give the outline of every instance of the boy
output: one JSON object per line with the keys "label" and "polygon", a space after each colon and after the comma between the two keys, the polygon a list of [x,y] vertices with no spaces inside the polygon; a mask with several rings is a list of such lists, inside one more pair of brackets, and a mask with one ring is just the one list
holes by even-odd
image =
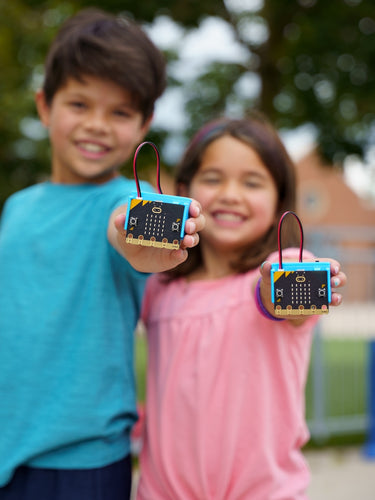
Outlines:
{"label": "boy", "polygon": [[165,89],[165,63],[160,52],[137,25],[95,9],[82,11],[64,24],[52,45],[46,61],[44,86],[35,98],[41,122],[49,129],[52,161],[52,180],[14,194],[5,205],[0,228],[0,337],[1,341],[0,358],[0,500],[31,500],[123,500],[130,496],[131,472],[129,433],[136,418],[133,370],[133,333],[138,317],[140,301],[147,272],[161,271],[176,265],[186,259],[186,247],[194,246],[198,239],[196,232],[204,223],[197,203],[192,204],[182,248],[176,251],[141,248],[125,244],[123,225],[126,200],[129,192],[134,190],[134,182],[119,176],[118,169],[130,156],[148,131],[155,101]]}

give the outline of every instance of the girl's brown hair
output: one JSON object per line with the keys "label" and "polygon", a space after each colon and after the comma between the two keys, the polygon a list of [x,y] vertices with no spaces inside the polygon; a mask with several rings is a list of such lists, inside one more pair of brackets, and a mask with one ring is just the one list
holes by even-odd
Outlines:
{"label": "girl's brown hair", "polygon": [[[243,273],[260,265],[272,251],[277,250],[277,231],[279,218],[286,210],[295,210],[296,196],[296,182],[294,165],[275,129],[265,117],[258,113],[254,113],[243,119],[234,119],[222,118],[208,123],[199,130],[188,145],[186,150],[177,168],[175,181],[176,181],[177,194],[181,194],[181,187],[184,186],[188,193],[191,181],[199,169],[204,153],[209,144],[224,136],[229,136],[237,139],[247,144],[255,150],[270,173],[275,183],[278,194],[278,203],[274,223],[267,233],[260,239],[247,248],[240,257],[232,262],[233,271]],[[199,245],[189,250],[189,258],[182,264],[167,273],[170,279],[188,275],[202,265],[202,257]],[[289,246],[298,245],[298,228],[287,224],[283,228],[283,246]]]}

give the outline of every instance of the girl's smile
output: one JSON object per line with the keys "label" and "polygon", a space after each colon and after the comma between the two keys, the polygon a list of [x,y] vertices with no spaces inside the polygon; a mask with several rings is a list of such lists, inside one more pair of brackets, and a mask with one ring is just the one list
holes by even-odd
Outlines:
{"label": "girl's smile", "polygon": [[218,210],[211,214],[216,221],[219,225],[223,225],[223,227],[237,227],[245,221],[246,217],[238,213],[231,211]]}

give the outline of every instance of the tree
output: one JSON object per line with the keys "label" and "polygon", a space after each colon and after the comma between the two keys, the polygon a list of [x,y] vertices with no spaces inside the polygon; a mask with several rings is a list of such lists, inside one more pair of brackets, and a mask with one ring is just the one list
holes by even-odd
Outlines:
{"label": "tree", "polygon": [[[159,0],[155,2],[134,2],[130,0],[91,1],[87,0],[64,1],[58,0],[0,0],[0,66],[2,70],[0,87],[0,206],[9,194],[41,179],[49,173],[48,142],[36,116],[33,95],[43,76],[43,62],[48,45],[62,21],[82,7],[95,6],[118,13],[124,12],[151,27],[163,16],[170,16],[179,26],[183,38],[213,17],[226,24],[242,51],[242,57],[233,61],[214,59],[191,78],[172,69],[181,56],[175,46],[164,49],[169,61],[169,89],[179,91],[184,99],[186,122],[184,128],[176,134],[166,126],[155,126],[148,137],[161,146],[172,141],[183,143],[206,120],[221,114],[241,115],[255,107],[266,113],[278,128],[292,129],[308,122],[316,127],[318,140],[322,154],[331,161],[340,160],[349,153],[364,154],[374,135],[375,115],[375,3],[362,0],[240,0]],[[255,81],[255,91],[248,91]],[[226,48],[222,44],[219,53]]]}
{"label": "tree", "polygon": [[[375,54],[372,48],[375,43],[375,5],[359,0],[332,0],[328,2],[316,0],[301,0],[291,7],[294,2],[279,2],[275,0],[267,0],[262,12],[263,17],[269,21],[270,39],[258,49],[260,64],[259,70],[264,84],[260,107],[266,111],[278,126],[295,127],[306,122],[312,122],[318,130],[318,142],[323,155],[330,160],[341,159],[349,153],[364,154],[371,128],[375,125],[375,107],[371,105],[374,98],[375,68]],[[273,83],[267,85],[267,76],[270,72]]]}
{"label": "tree", "polygon": [[48,165],[48,144],[45,133],[37,119],[34,102],[34,91],[40,83],[43,72],[43,57],[58,25],[64,16],[69,15],[71,10],[63,7],[59,10],[36,8],[33,3],[14,0],[10,2],[0,0],[0,66],[2,70],[2,76],[0,82],[0,206],[11,193],[36,182],[46,175],[49,170]]}
{"label": "tree", "polygon": [[[285,2],[278,0],[265,0],[256,11],[243,9],[244,2],[226,1],[226,11],[222,16],[232,27],[239,43],[247,48],[249,57],[245,64],[233,64],[213,63],[194,81],[186,85],[179,81],[188,96],[187,105],[193,130],[203,123],[206,119],[234,108],[234,114],[246,114],[246,109],[257,108],[263,111],[278,127],[291,129],[306,123],[312,123],[317,129],[317,139],[322,155],[331,162],[340,161],[347,155],[353,153],[363,156],[374,134],[375,122],[375,51],[375,6],[360,0],[296,0]],[[237,83],[246,76],[256,75],[260,79],[259,93],[251,97],[238,96]],[[207,93],[212,97],[207,104]],[[209,92],[214,85],[216,93]]]}

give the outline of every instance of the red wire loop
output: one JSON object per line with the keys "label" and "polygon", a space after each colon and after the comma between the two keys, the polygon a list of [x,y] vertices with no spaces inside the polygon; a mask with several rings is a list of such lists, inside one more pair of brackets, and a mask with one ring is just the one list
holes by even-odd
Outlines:
{"label": "red wire loop", "polygon": [[159,194],[163,194],[161,189],[160,182],[160,161],[159,152],[155,144],[149,141],[145,141],[138,146],[135,152],[133,160],[133,170],[137,188],[137,195],[140,199],[141,197],[141,192],[139,180],[137,172],[137,165],[136,167],[137,157],[139,152],[142,147],[147,144],[151,146],[154,150],[156,155],[157,161],[157,186],[158,192]]}
{"label": "red wire loop", "polygon": [[281,217],[279,221],[278,230],[278,243],[279,265],[279,269],[282,269],[282,257],[281,234],[281,230],[283,221],[287,215],[291,214],[295,217],[299,225],[300,231],[300,239],[299,258],[299,262],[302,262],[302,258],[304,239],[303,229],[302,224],[299,218],[295,212],[291,211],[286,211]]}

